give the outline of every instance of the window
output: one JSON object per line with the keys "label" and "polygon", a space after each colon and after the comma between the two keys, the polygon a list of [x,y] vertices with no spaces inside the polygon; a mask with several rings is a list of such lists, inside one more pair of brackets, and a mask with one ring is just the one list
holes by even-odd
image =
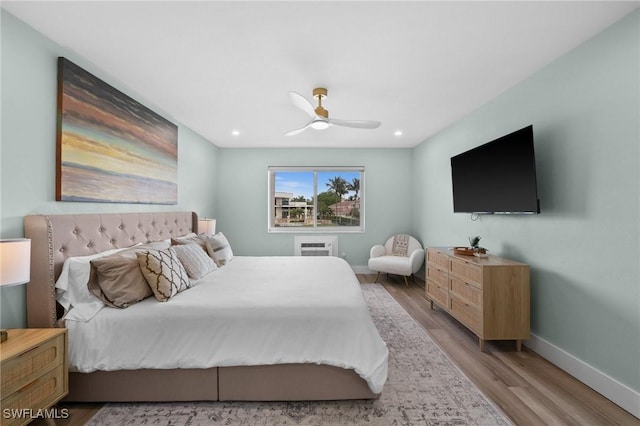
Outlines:
{"label": "window", "polygon": [[269,192],[269,213],[268,228],[269,232],[364,232],[364,167],[270,167],[268,172]]}

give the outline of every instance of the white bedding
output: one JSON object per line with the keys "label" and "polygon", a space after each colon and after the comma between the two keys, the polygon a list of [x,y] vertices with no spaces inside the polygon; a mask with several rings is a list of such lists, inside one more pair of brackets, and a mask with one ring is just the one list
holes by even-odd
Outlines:
{"label": "white bedding", "polygon": [[67,321],[70,342],[69,359],[71,371],[88,372],[99,370],[200,368],[243,365],[265,365],[287,363],[317,363],[355,370],[368,384],[373,393],[380,393],[387,376],[388,351],[372,321],[359,284],[349,265],[342,259],[334,257],[236,257],[228,264],[195,282],[194,286],[163,303],[151,298],[124,309],[104,308],[88,322]]}

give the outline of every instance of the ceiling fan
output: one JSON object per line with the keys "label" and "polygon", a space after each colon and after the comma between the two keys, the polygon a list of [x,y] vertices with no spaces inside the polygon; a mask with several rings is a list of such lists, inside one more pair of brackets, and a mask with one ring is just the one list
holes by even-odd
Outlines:
{"label": "ceiling fan", "polygon": [[293,104],[308,114],[312,118],[306,125],[301,128],[287,132],[284,136],[290,136],[298,134],[310,128],[320,130],[325,129],[331,126],[340,126],[365,129],[374,129],[380,126],[381,122],[377,121],[355,120],[348,120],[330,119],[328,111],[322,107],[322,101],[327,95],[327,88],[315,88],[313,91],[313,97],[317,99],[318,105],[315,109],[310,102],[304,96],[292,91],[288,92],[290,98]]}

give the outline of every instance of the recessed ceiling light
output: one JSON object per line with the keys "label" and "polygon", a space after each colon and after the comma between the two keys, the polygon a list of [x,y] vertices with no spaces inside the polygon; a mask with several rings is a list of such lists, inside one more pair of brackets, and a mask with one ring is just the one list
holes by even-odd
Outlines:
{"label": "recessed ceiling light", "polygon": [[396,130],[394,133],[395,136],[400,136],[404,133],[400,130]]}
{"label": "recessed ceiling light", "polygon": [[239,136],[240,132],[238,130],[234,130],[231,132],[233,136]]}

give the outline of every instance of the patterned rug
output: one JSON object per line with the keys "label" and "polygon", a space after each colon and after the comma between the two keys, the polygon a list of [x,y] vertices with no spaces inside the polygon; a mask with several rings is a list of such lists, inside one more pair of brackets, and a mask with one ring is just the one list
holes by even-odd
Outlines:
{"label": "patterned rug", "polygon": [[375,400],[312,402],[219,402],[167,403],[108,403],[90,420],[89,425],[187,425],[191,426],[218,425],[385,425],[512,425],[509,419],[492,403],[477,388],[433,341],[423,328],[417,323],[410,316],[380,284],[364,284],[362,288],[373,319],[390,352],[388,378],[381,397]]}

